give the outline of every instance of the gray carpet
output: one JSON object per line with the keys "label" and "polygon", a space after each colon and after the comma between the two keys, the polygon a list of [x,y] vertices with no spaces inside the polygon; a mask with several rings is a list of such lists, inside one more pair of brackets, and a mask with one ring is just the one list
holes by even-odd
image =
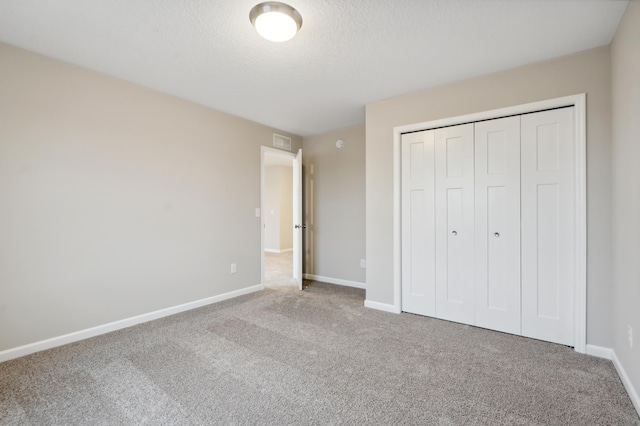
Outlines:
{"label": "gray carpet", "polygon": [[303,424],[540,425],[640,425],[640,421],[610,361],[578,354],[567,347],[408,314],[396,315],[363,308],[364,291],[311,282],[304,293],[287,289],[271,289],[0,364],[0,424],[71,425],[129,424],[134,425]]}

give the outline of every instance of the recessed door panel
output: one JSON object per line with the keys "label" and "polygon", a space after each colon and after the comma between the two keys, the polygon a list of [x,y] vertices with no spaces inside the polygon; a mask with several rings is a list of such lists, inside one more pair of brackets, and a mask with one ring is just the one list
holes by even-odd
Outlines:
{"label": "recessed door panel", "polygon": [[425,147],[423,141],[418,141],[420,142],[409,143],[410,151],[409,157],[410,171],[410,182],[417,186],[418,188],[423,189],[425,172],[425,162],[424,153]]}
{"label": "recessed door panel", "polygon": [[403,135],[401,144],[402,168],[402,311],[431,316],[435,316],[435,243],[434,228],[435,224],[434,209],[434,131],[427,131]]}
{"label": "recessed door panel", "polygon": [[448,188],[446,192],[447,196],[447,226],[448,232],[447,245],[441,249],[447,250],[446,257],[447,268],[445,285],[446,291],[446,302],[463,304],[466,289],[464,280],[463,269],[469,267],[465,262],[464,254],[465,244],[465,238],[463,238],[462,231],[463,218],[462,214],[463,204],[463,189],[459,188]]}
{"label": "recessed door panel", "polygon": [[508,303],[508,288],[509,284],[507,274],[508,263],[506,262],[507,248],[505,243],[507,240],[507,236],[505,232],[501,234],[497,231],[502,230],[507,219],[506,210],[507,186],[495,186],[487,188],[487,204],[488,208],[487,215],[489,229],[496,230],[494,238],[487,237],[487,256],[488,260],[487,265],[487,307],[492,310],[505,311],[509,308]]}
{"label": "recessed door panel", "polygon": [[535,138],[536,144],[536,160],[537,166],[536,171],[540,172],[549,171],[558,171],[560,166],[560,132],[559,123],[553,122],[549,123],[542,123],[535,126],[535,130],[536,134]]}
{"label": "recessed door panel", "polygon": [[575,250],[575,215],[574,211],[575,193],[575,142],[573,122],[574,107],[522,115],[522,335],[572,346],[574,342],[574,312],[575,270],[574,256]]}
{"label": "recessed door panel", "polygon": [[475,157],[476,161],[475,178],[475,239],[476,245],[475,256],[475,309],[476,315],[475,324],[482,327],[516,334],[520,333],[520,172],[520,116],[475,123]]}
{"label": "recessed door panel", "polygon": [[445,140],[446,166],[446,177],[458,177],[462,176],[464,167],[463,160],[464,162],[463,153],[463,139],[460,137],[447,137]]}
{"label": "recessed door panel", "polygon": [[[506,129],[494,130],[486,132],[486,137],[483,133],[483,138],[486,138],[486,158],[476,158],[480,161],[486,161],[486,172],[490,175],[502,175],[507,172],[508,148],[507,143],[513,144],[514,140],[507,141],[507,138],[515,136],[508,133]],[[481,126],[481,132],[486,127],[486,125]],[[519,134],[516,143],[519,144]],[[476,130],[476,138],[479,136]]]}
{"label": "recessed door panel", "polygon": [[538,317],[554,320],[559,320],[560,298],[560,243],[559,239],[560,233],[560,192],[558,184],[542,184],[537,186],[537,238],[537,262],[535,287],[537,292],[536,300]]}
{"label": "recessed door panel", "polygon": [[436,317],[468,324],[474,324],[474,286],[473,282],[474,242],[474,202],[473,183],[474,173],[473,124],[468,124],[435,130],[435,202],[436,216],[435,227]]}
{"label": "recessed door panel", "polygon": [[409,289],[411,296],[425,298],[427,290],[426,264],[425,260],[427,244],[426,237],[425,203],[424,190],[412,190],[410,194],[410,203],[409,210],[411,227],[411,231],[408,236],[410,244],[410,274]]}

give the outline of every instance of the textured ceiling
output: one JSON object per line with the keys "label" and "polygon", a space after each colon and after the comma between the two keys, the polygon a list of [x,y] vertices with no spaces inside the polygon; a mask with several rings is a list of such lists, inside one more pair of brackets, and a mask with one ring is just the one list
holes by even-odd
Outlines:
{"label": "textured ceiling", "polygon": [[289,0],[290,4],[299,10],[304,20],[302,29],[294,39],[285,43],[271,43],[259,37],[249,22],[248,12],[259,0],[0,0],[0,41],[89,68],[148,87],[303,136],[311,135],[364,122],[364,104],[433,86],[609,44],[627,5],[627,1],[604,0]]}

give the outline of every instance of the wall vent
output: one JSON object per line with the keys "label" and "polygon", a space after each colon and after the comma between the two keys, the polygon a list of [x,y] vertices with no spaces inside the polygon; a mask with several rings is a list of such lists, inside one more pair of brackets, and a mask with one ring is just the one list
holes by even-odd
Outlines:
{"label": "wall vent", "polygon": [[277,134],[273,133],[273,146],[277,148],[289,150],[290,152],[291,148],[291,138]]}

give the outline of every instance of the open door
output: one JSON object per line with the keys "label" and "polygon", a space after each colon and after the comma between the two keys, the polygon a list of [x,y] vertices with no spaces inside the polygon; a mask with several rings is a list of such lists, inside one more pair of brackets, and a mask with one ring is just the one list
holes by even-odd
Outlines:
{"label": "open door", "polygon": [[303,224],[302,207],[302,149],[299,149],[295,159],[293,161],[293,221],[294,225],[293,246],[293,274],[298,286],[299,291],[303,289],[302,260],[303,256],[302,243],[303,231],[307,226]]}
{"label": "open door", "polygon": [[[302,154],[301,150],[296,154],[268,147],[262,145],[261,150],[261,208],[256,210],[256,217],[261,217],[261,280],[263,285],[267,285],[265,274],[265,252],[267,221],[268,212],[266,203],[267,197],[267,187],[266,170],[268,166],[279,165],[285,165],[292,168],[291,181],[286,182],[292,196],[291,217],[287,219],[285,227],[294,226],[289,244],[293,246],[292,268],[286,272],[287,277],[292,277],[284,283],[271,283],[271,285],[295,285],[302,290],[303,275],[302,270],[303,249],[302,240],[302,234],[306,226],[302,221]],[[292,247],[287,244],[287,248]]]}

